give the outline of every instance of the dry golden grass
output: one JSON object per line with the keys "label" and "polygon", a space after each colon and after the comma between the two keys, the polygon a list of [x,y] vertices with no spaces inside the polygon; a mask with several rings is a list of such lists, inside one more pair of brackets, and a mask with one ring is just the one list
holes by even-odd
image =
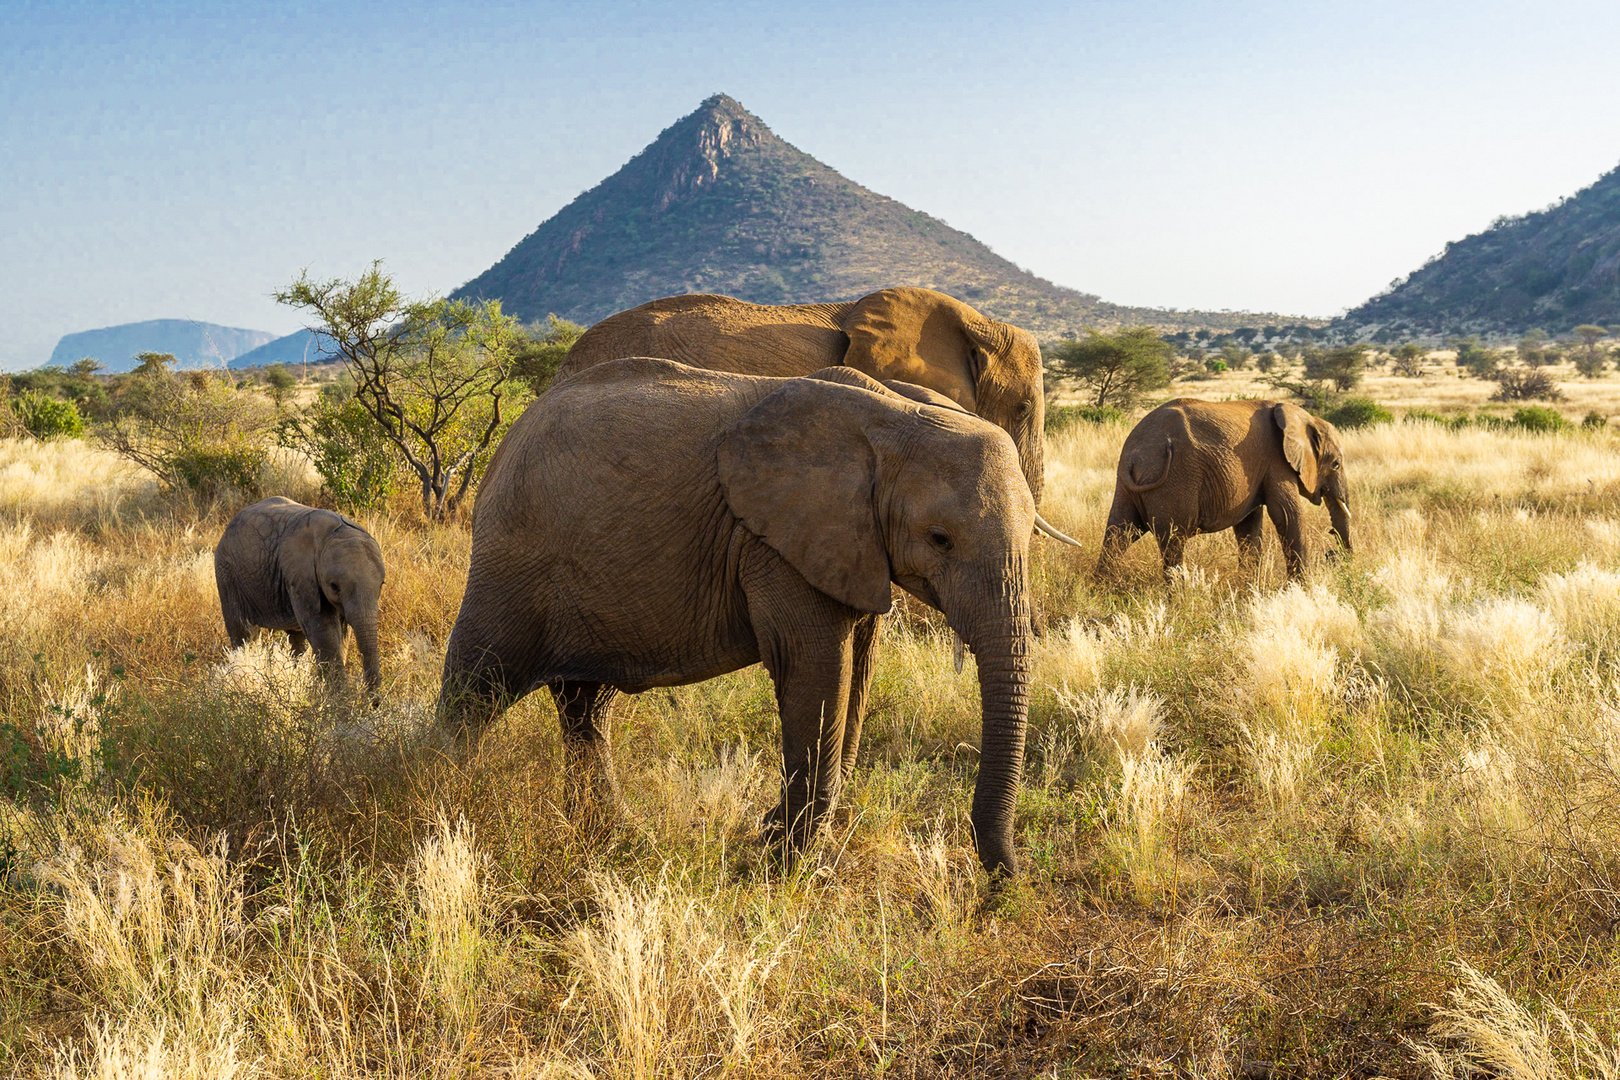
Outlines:
{"label": "dry golden grass", "polygon": [[[1229,535],[1194,539],[1186,573],[1165,589],[1150,539],[1129,551],[1117,586],[1091,580],[1091,555],[1037,542],[1036,588],[1043,621],[1019,830],[1024,876],[990,902],[966,822],[978,741],[974,671],[954,672],[942,621],[910,606],[886,628],[861,765],[830,835],[787,875],[758,851],[753,827],[775,795],[778,743],[770,684],[758,669],[625,701],[613,732],[631,819],[610,833],[577,828],[563,813],[552,706],[536,697],[509,712],[469,763],[446,762],[424,734],[468,562],[465,525],[427,525],[409,508],[364,516],[391,567],[382,620],[386,691],[377,711],[333,693],[275,637],[226,650],[209,555],[230,508],[178,504],[80,443],[0,447],[0,1072],[34,1076],[1164,1076],[1615,1077],[1620,866],[1620,441],[1608,433],[1541,436],[1414,423],[1345,433],[1358,547],[1355,557],[1286,584],[1272,535],[1258,574],[1241,568]],[[1051,441],[1046,515],[1096,550],[1125,426],[1082,426]],[[1205,396],[1242,392],[1241,375],[1188,388]],[[1312,544],[1326,543],[1326,514],[1311,516]]]}

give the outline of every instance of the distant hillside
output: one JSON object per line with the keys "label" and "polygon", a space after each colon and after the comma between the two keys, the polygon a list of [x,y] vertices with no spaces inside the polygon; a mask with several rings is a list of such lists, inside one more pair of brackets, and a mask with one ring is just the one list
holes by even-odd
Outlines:
{"label": "distant hillside", "polygon": [[781,139],[731,97],[718,94],[670,127],[625,166],[548,219],[496,264],[452,294],[464,298],[499,298],[508,312],[530,321],[553,313],[586,324],[660,296],[692,292],[724,293],[762,304],[851,299],[893,284],[927,286],[961,297],[987,313],[1046,335],[1088,326],[1147,323],[1171,330],[1207,327],[1220,329],[1284,321],[1275,316],[1127,308],[1054,284],[1016,266],[973,238],[926,214],[862,187]]}
{"label": "distant hillside", "polygon": [[330,359],[321,337],[310,330],[301,330],[292,334],[277,338],[233,358],[228,364],[229,368],[266,367],[278,363],[289,365],[324,362]]}
{"label": "distant hillside", "polygon": [[1488,230],[1449,244],[1442,253],[1389,291],[1366,302],[1335,323],[1335,333],[1379,340],[1471,334],[1514,337],[1534,328],[1561,335],[1579,324],[1620,324],[1620,171],[1618,167],[1575,195],[1542,211],[1496,221]]}
{"label": "distant hillside", "polygon": [[134,355],[146,351],[173,354],[179,367],[219,367],[246,352],[273,340],[277,336],[269,332],[229,327],[181,319],[163,319],[114,326],[64,335],[54,349],[49,364],[65,367],[86,356],[99,360],[112,372],[130,371],[135,367]]}

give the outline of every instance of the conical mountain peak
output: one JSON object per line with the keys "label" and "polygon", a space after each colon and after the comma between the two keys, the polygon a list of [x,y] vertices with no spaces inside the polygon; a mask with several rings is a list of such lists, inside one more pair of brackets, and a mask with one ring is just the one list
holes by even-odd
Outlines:
{"label": "conical mountain peak", "polygon": [[1251,322],[1252,318],[1120,308],[1036,277],[1005,260],[969,235],[861,186],[791,145],[730,96],[716,93],[669,127],[617,172],[575,199],[513,248],[502,260],[453,294],[462,298],[499,298],[508,312],[530,321],[553,313],[584,324],[658,297],[692,292],[723,293],[762,304],[850,300],[891,285],[932,287],[963,299],[985,312],[1042,333],[1132,320],[1173,328]]}

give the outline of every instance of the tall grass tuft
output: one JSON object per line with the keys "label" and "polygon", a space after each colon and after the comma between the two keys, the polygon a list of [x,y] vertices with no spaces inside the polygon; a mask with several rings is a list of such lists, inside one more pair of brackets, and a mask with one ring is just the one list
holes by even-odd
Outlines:
{"label": "tall grass tuft", "polygon": [[1603,1041],[1590,1026],[1551,1002],[1543,1002],[1540,1017],[1513,998],[1496,980],[1462,961],[1456,965],[1459,984],[1448,994],[1448,1004],[1436,1006],[1430,1042],[1413,1045],[1421,1062],[1427,1066],[1436,1080],[1462,1080],[1483,1075],[1509,1080],[1617,1080],[1620,1076],[1620,1044]]}
{"label": "tall grass tuft", "polygon": [[793,935],[763,932],[751,940],[739,940],[724,933],[725,921],[713,907],[680,890],[665,874],[652,883],[633,884],[608,876],[597,882],[598,921],[569,934],[562,947],[575,973],[579,1006],[596,1027],[613,1075],[639,1080],[675,1075],[748,1075],[750,1062],[771,1025],[764,986],[787,950]]}
{"label": "tall grass tuft", "polygon": [[418,848],[414,879],[416,907],[415,932],[423,947],[422,982],[451,1032],[461,1040],[470,1037],[476,1027],[484,973],[493,947],[487,939],[488,917],[485,894],[486,867],[475,847],[474,829],[462,818],[453,825],[442,813]]}

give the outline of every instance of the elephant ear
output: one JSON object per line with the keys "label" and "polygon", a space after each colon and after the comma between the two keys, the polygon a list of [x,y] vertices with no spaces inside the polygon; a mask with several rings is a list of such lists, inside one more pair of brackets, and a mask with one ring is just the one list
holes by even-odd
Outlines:
{"label": "elephant ear", "polygon": [[844,363],[882,381],[896,380],[932,389],[970,411],[977,411],[980,383],[987,375],[996,354],[991,322],[966,305],[934,290],[907,287],[881,290],[855,302],[840,326],[850,340]]}
{"label": "elephant ear", "polygon": [[307,613],[311,615],[320,610],[323,592],[320,584],[318,564],[321,547],[329,530],[321,525],[319,513],[312,512],[303,515],[282,534],[277,545],[277,561],[281,577],[296,612],[301,616]]}
{"label": "elephant ear", "polygon": [[764,398],[724,433],[719,448],[719,478],[728,505],[744,526],[782,556],[814,588],[851,607],[873,614],[890,610],[890,566],[875,503],[878,455],[867,434],[874,420],[892,414],[899,404],[870,391],[814,378],[792,379]]}
{"label": "elephant ear", "polygon": [[1284,456],[1288,463],[1298,474],[1305,490],[1311,494],[1316,494],[1318,483],[1318,466],[1317,453],[1311,437],[1312,433],[1311,416],[1299,407],[1285,402],[1273,406],[1272,414],[1275,424],[1281,430]]}

